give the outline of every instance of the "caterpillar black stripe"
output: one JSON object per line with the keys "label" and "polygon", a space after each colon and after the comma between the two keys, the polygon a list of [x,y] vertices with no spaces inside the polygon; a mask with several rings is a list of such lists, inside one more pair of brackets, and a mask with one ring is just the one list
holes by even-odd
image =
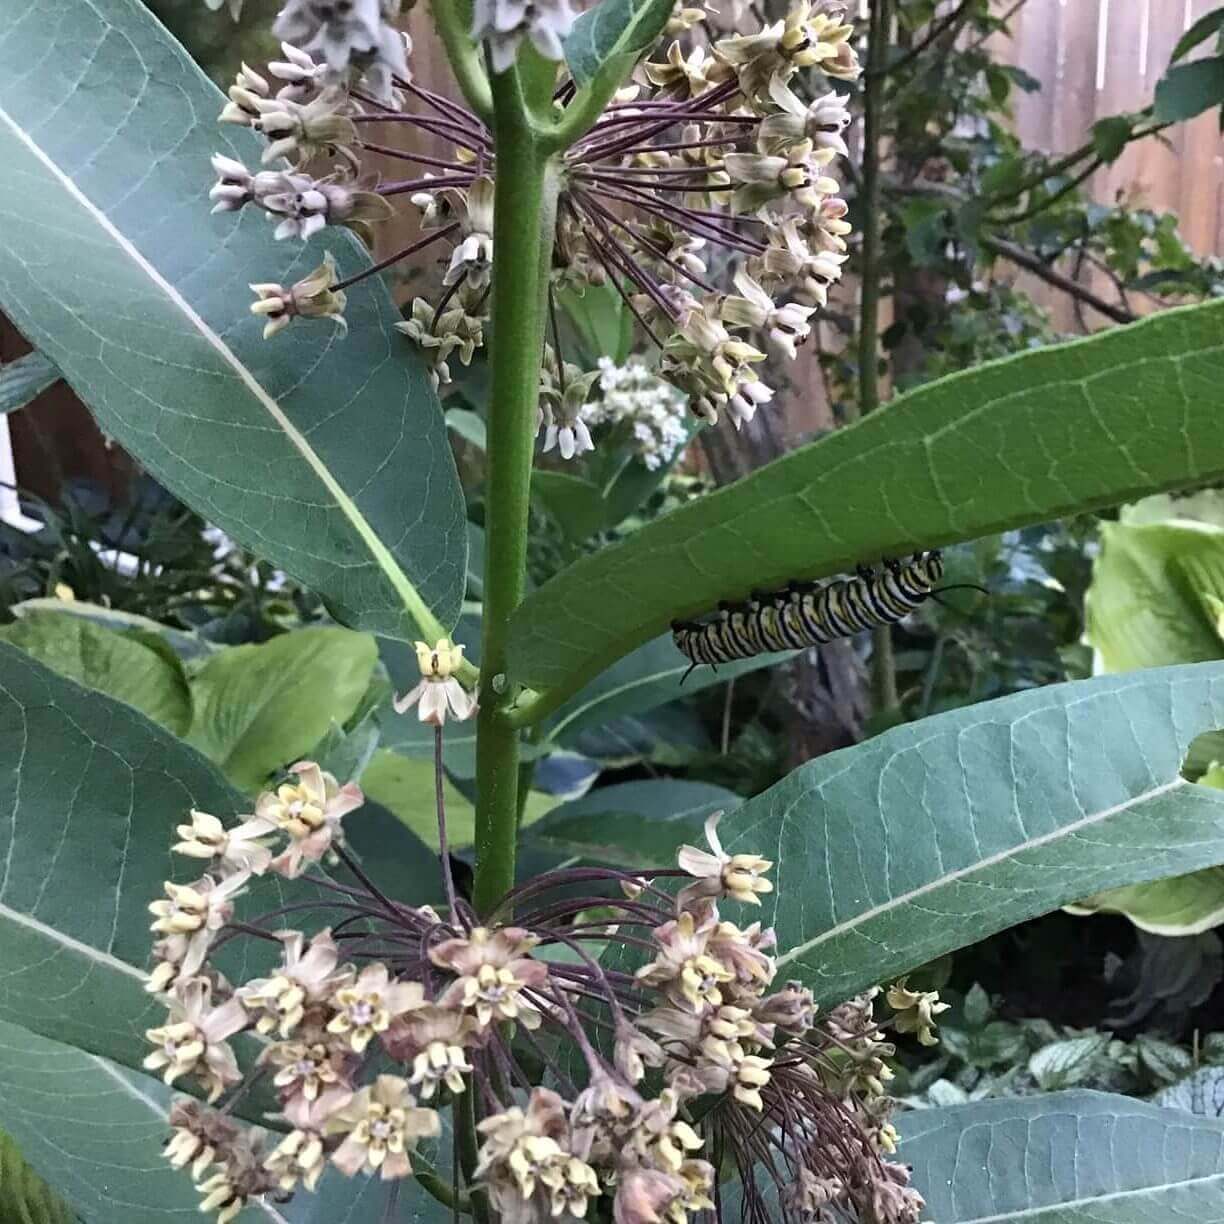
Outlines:
{"label": "caterpillar black stripe", "polygon": [[755,593],[744,603],[721,603],[716,617],[704,622],[672,622],[674,644],[695,667],[704,664],[714,665],[753,657],[761,653],[813,647],[879,625],[899,622],[931,595],[943,576],[942,553],[934,550],[917,553],[907,561],[886,561],[878,572],[862,567],[854,578],[825,583],[792,583],[778,592]]}

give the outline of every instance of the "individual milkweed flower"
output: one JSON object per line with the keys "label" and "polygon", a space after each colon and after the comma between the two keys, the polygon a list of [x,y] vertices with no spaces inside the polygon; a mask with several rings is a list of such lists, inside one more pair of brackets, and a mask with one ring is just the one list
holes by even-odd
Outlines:
{"label": "individual milkweed flower", "polygon": [[587,402],[592,388],[599,378],[598,371],[585,373],[565,362],[562,371],[558,371],[555,356],[549,361],[546,356],[546,370],[540,393],[539,422],[545,433],[543,452],[557,451],[563,459],[568,460],[595,449],[587,422],[596,416],[596,409]]}
{"label": "individual milkweed flower", "polygon": [[755,1000],[752,1005],[752,1014],[758,1022],[769,1025],[791,1036],[802,1037],[811,1029],[815,1021],[816,1007],[812,992],[796,980],[786,984],[782,990]]}
{"label": "individual milkweed flower", "polygon": [[207,876],[189,885],[178,885],[168,881],[164,885],[167,897],[150,903],[148,909],[155,917],[150,930],[166,937],[158,943],[159,959],[176,967],[179,976],[190,977],[199,972],[215,935],[233,914],[233,898],[240,893],[249,878],[248,873],[240,872],[220,881]]}
{"label": "individual milkweed flower", "polygon": [[227,1152],[240,1136],[240,1128],[232,1119],[190,1098],[177,1098],[172,1105],[167,1119],[172,1132],[163,1149],[163,1154],[175,1169],[190,1168],[192,1179],[198,1181],[207,1169]]}
{"label": "individual milkweed flower", "polygon": [[477,926],[467,936],[449,939],[431,948],[428,955],[434,965],[458,975],[439,1000],[442,1006],[462,1008],[474,1017],[480,1027],[485,1028],[496,1021],[517,1020],[528,1027],[535,1027],[539,1021],[538,1013],[522,996],[523,990],[541,987],[548,980],[548,967],[544,962],[532,959],[529,952],[536,942],[525,930],[511,927],[494,930]]}
{"label": "individual milkweed flower", "polygon": [[412,1064],[412,1072],[408,1082],[425,1101],[431,1099],[442,1085],[455,1094],[465,1091],[464,1076],[473,1071],[464,1048],[472,1039],[478,1028],[470,1017],[452,1009],[433,1005],[426,1005],[397,1018],[383,1036],[383,1045],[394,1059]]}
{"label": "individual milkweed flower", "polygon": [[394,1018],[424,1004],[424,987],[417,981],[392,981],[385,964],[373,963],[365,966],[354,981],[336,989],[330,1000],[334,1013],[327,1025],[327,1032],[342,1036],[355,1053],[362,1054],[374,1036],[386,1032]]}
{"label": "individual milkweed flower", "polygon": [[278,932],[284,946],[282,967],[273,976],[251,980],[237,990],[236,995],[256,1020],[256,1029],[262,1036],[277,1032],[282,1039],[290,1036],[303,1020],[307,1008],[317,1006],[337,989],[351,981],[355,971],[348,967],[337,971],[338,950],[329,930],[325,929],[314,936],[307,949],[304,934],[296,931]]}
{"label": "individual milkweed flower", "polygon": [[232,998],[216,1007],[212,1006],[210,982],[202,979],[193,979],[179,985],[168,999],[168,1023],[148,1030],[145,1037],[156,1047],[142,1062],[144,1069],[161,1072],[166,1083],[171,1084],[184,1075],[193,1074],[206,1091],[210,1102],[217,1099],[227,1085],[238,1082],[241,1077],[234,1054],[225,1040],[247,1025],[247,1015],[238,1000]]}
{"label": "individual milkweed flower", "polygon": [[488,284],[492,266],[493,248],[494,183],[491,178],[484,176],[475,180],[467,190],[464,213],[461,224],[463,237],[453,252],[443,280],[444,285],[453,285],[465,278],[473,289],[482,289]]}
{"label": "individual milkweed flower", "polygon": [[267,318],[263,333],[264,339],[269,339],[285,328],[295,317],[332,319],[343,333],[347,331],[347,324],[343,316],[346,303],[346,296],[337,280],[335,257],[327,251],[323,263],[311,273],[287,289],[279,283],[251,283],[251,288],[257,299],[250,307],[252,313]]}
{"label": "individual milkweed flower", "polygon": [[268,65],[268,71],[271,76],[285,83],[278,92],[278,97],[299,101],[308,96],[320,82],[326,66],[316,63],[310,54],[288,42],[282,42],[281,49],[285,59],[280,61],[271,61]]}
{"label": "individual milkweed flower", "polygon": [[546,1189],[551,1217],[556,1218],[582,1219],[586,1216],[589,1203],[601,1195],[601,1186],[595,1170],[583,1160],[573,1155],[563,1155],[544,1168],[540,1175],[540,1181]]}
{"label": "individual milkweed flower", "polygon": [[568,35],[576,17],[568,0],[476,0],[473,12],[472,38],[478,41],[487,40],[493,71],[498,74],[507,71],[513,64],[523,37],[528,37],[539,53],[547,59],[560,62],[564,57],[563,41]]}
{"label": "individual milkweed flower", "polygon": [[638,970],[636,976],[645,985],[662,987],[667,996],[679,1006],[699,1011],[708,1006],[718,1007],[722,1003],[721,985],[733,981],[735,975],[727,966],[707,953],[707,948],[714,923],[712,918],[704,918],[700,923],[691,911],[685,910],[675,919],[656,928],[652,936],[660,951],[654,961]]}
{"label": "individual milkweed flower", "polygon": [[329,1089],[347,1087],[348,1065],[347,1051],[321,1042],[287,1041],[271,1043],[261,1055],[261,1060],[277,1067],[272,1083],[290,1098],[299,1096],[308,1102],[318,1101]]}
{"label": "individual milkweed flower", "polygon": [[242,1140],[233,1145],[212,1175],[200,1183],[198,1188],[202,1198],[199,1209],[202,1213],[217,1212],[216,1224],[226,1224],[239,1214],[247,1203],[275,1188],[275,1179],[263,1166],[262,1132],[242,1136]]}
{"label": "individual milkweed flower", "polygon": [[336,778],[311,761],[300,761],[291,766],[289,771],[295,780],[282,783],[275,790],[262,793],[256,801],[255,821],[261,821],[268,830],[288,833],[290,840],[288,848],[271,861],[270,868],[289,879],[298,878],[310,863],[319,862],[332,846],[343,842],[342,818],[362,805],[364,797],[356,784],[339,785]]}
{"label": "individual milkweed flower", "polygon": [[797,348],[812,332],[808,321],[816,308],[794,303],[778,306],[773,299],[749,274],[746,269],[741,268],[737,273],[734,282],[739,296],[730,296],[722,303],[722,316],[730,325],[749,327],[763,331],[771,345],[793,361],[797,355]]}
{"label": "individual milkweed flower", "polygon": [[635,1027],[622,1020],[617,1026],[615,1033],[614,1052],[614,1064],[619,1073],[630,1083],[637,1084],[645,1077],[647,1066],[654,1067],[661,1066],[665,1059],[664,1051],[659,1044]]}
{"label": "individual milkweed flower", "polygon": [[678,897],[678,904],[685,906],[689,900],[705,896],[726,896],[743,903],[760,905],[760,896],[773,891],[772,883],[764,877],[773,863],[755,854],[726,854],[717,833],[717,827],[724,813],[718,811],[706,819],[703,829],[711,851],[705,851],[685,844],[678,853],[678,865],[690,875],[696,877],[701,883],[687,886]]}
{"label": "individual milkweed flower", "polygon": [[218,818],[210,814],[193,809],[190,814],[191,823],[177,826],[177,832],[181,840],[172,846],[172,851],[189,857],[212,860],[219,874],[226,877],[241,873],[264,874],[271,860],[271,852],[262,839],[266,837],[268,831],[261,821],[249,820],[227,830]]}
{"label": "individual milkweed flower", "polygon": [[243,63],[227,93],[227,102],[219,116],[219,122],[231,123],[251,127],[260,116],[260,102],[268,97],[269,85],[265,78]]}
{"label": "individual milkweed flower", "polygon": [[285,1136],[264,1162],[264,1168],[275,1178],[277,1186],[283,1193],[291,1192],[299,1182],[309,1191],[314,1192],[326,1166],[325,1138],[321,1133],[296,1128]]}
{"label": "individual milkweed flower", "polygon": [[463,664],[463,646],[441,638],[434,647],[419,641],[414,644],[422,680],[407,693],[395,699],[393,703],[396,712],[402,714],[415,705],[421,722],[440,726],[444,725],[448,714],[461,721],[473,717],[478,708],[475,696],[468,693],[453,673]]}
{"label": "individual milkweed flower", "polygon": [[941,1002],[937,991],[915,991],[907,987],[907,981],[903,978],[889,988],[886,995],[887,1004],[897,1013],[893,1019],[893,1027],[900,1033],[915,1033],[921,1045],[932,1046],[938,1044],[935,1017],[950,1008],[949,1004]]}
{"label": "individual milkweed flower", "polygon": [[404,37],[388,22],[399,12],[399,0],[287,0],[273,26],[273,33],[309,54],[322,56],[331,79],[344,80],[352,68],[360,71],[368,88],[383,102],[392,101],[392,75],[409,76]]}
{"label": "individual milkweed flower", "polygon": [[419,1108],[404,1079],[390,1075],[380,1075],[373,1086],[361,1089],[345,1107],[327,1120],[327,1134],[341,1134],[346,1137],[331,1157],[333,1163],[349,1177],[361,1171],[378,1172],[384,1181],[404,1177],[411,1173],[411,1154],[420,1139],[436,1137],[441,1129],[439,1116],[433,1109]]}
{"label": "individual milkweed flower", "polygon": [[328,225],[339,225],[352,229],[368,247],[373,243],[373,225],[392,216],[394,211],[383,197],[374,192],[358,190],[332,176],[321,180],[300,174],[283,174],[276,177],[278,181],[263,190],[258,202],[271,214],[282,217],[274,232],[276,240],[293,237],[305,240]]}
{"label": "individual milkweed flower", "polygon": [[782,109],[777,113],[766,116],[759,127],[758,142],[762,152],[772,153],[791,147],[806,139],[811,141],[814,147],[844,157],[850,154],[842,134],[850,125],[851,117],[843,97],[832,90],[806,104],[781,79],[773,78],[769,85],[769,97]]}
{"label": "individual milkweed flower", "polygon": [[260,159],[266,166],[285,158],[299,167],[325,153],[341,153],[352,166],[357,160],[347,152],[357,139],[356,127],[351,119],[341,112],[347,96],[339,89],[329,88],[308,102],[300,103],[283,97],[258,101],[259,117],[250,125],[270,140]]}

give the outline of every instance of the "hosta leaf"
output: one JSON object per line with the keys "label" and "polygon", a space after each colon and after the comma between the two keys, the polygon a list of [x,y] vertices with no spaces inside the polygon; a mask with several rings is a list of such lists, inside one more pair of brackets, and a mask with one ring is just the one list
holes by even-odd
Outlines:
{"label": "hosta leaf", "polygon": [[60,378],[59,369],[39,352],[32,352],[0,367],[0,415],[15,411],[23,407]]}
{"label": "hosta leaf", "polygon": [[905,1114],[900,1120],[900,1158],[913,1166],[913,1182],[927,1201],[923,1217],[944,1224],[1144,1224],[1222,1224],[1224,1214],[1224,1124],[1109,1094],[1069,1092],[1024,1099],[1007,1098]]}
{"label": "hosta leaf", "polygon": [[167,488],[243,544],[321,593],[340,620],[408,639],[456,620],[463,594],[465,542],[463,504],[441,410],[411,350],[392,329],[399,313],[377,277],[349,291],[347,340],[327,322],[302,321],[271,342],[260,340],[260,323],[248,313],[250,280],[294,283],[334,252],[343,278],[369,264],[358,244],[342,233],[305,246],[273,242],[262,216],[207,215],[208,157],[215,151],[257,165],[260,145],[250,132],[214,122],[224,99],[143,5],[133,0],[17,0],[6,6],[0,31],[0,307],[58,368],[100,421]]}
{"label": "hosta leaf", "polygon": [[[77,1212],[83,1224],[190,1224],[201,1219],[198,1209],[200,1198],[187,1174],[170,1168],[161,1149],[169,1133],[167,1117],[173,1094],[162,1082],[0,1021],[0,1096],[4,1103],[4,1123],[35,1170],[48,1179]],[[237,1224],[362,1224],[383,1218],[388,1187],[374,1178],[347,1179],[333,1170],[325,1174],[316,1196],[300,1192],[289,1204],[253,1202],[236,1219]],[[409,1180],[401,1186],[396,1224],[445,1224],[452,1215]],[[78,1216],[0,1215],[7,1224],[66,1224]],[[0,1182],[0,1214],[6,1204]]]}
{"label": "hosta leaf", "polygon": [[1151,320],[1070,344],[1032,351],[925,385],[893,401],[886,410],[791,453],[736,483],[651,522],[622,542],[574,564],[527,597],[511,621],[510,663],[513,677],[536,688],[572,689],[638,644],[665,630],[671,618],[697,615],[753,589],[848,571],[860,562],[969,539],[1144,495],[1224,478],[1224,449],[1218,443],[1218,421],[1224,383],[1224,302],[1162,313]]}
{"label": "hosta leaf", "polygon": [[21,649],[59,673],[136,708],[174,734],[184,734],[191,722],[192,701],[185,674],[173,655],[168,658],[136,638],[98,625],[82,617],[55,612],[26,613],[16,623],[0,628],[0,638]]}
{"label": "hosta leaf", "polygon": [[[129,707],[75,684],[0,642],[0,1019],[134,1067],[147,1053],[143,1033],[162,1013],[142,988],[150,953],[148,902],[161,894],[164,879],[195,879],[200,866],[170,853],[173,829],[194,806],[228,819],[250,810],[250,799],[231,787],[212,763]],[[416,904],[438,900],[441,892],[433,855],[374,804],[345,818],[347,840],[381,889]],[[280,904],[278,881],[257,884],[241,906],[253,915]],[[240,957],[224,967],[233,981],[251,975]]]}
{"label": "hosta leaf", "polygon": [[344,724],[357,708],[368,687],[378,652],[373,637],[332,626],[291,631],[262,644],[233,647],[214,654],[192,680],[196,711],[188,741],[221,766],[233,783],[249,791],[258,791],[271,773],[286,767],[312,750],[334,725]]}
{"label": "hosta leaf", "polygon": [[611,75],[619,77],[626,75],[633,62],[651,47],[662,32],[674,8],[674,0],[602,0],[579,16],[565,42],[565,55],[572,76],[579,86],[584,86],[598,76]]}
{"label": "hosta leaf", "polygon": [[775,891],[754,916],[777,929],[780,970],[806,980],[822,1004],[834,1003],[987,935],[1099,890],[1224,863],[1224,793],[1184,781],[1178,770],[1192,738],[1224,723],[1224,664],[1200,664],[1046,687],[923,720],[810,762],[729,816],[720,831],[729,852],[756,850],[775,862]]}

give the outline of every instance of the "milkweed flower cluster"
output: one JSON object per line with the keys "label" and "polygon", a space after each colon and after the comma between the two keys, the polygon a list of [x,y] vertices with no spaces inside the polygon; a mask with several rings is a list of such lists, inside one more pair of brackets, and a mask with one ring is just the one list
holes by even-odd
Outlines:
{"label": "milkweed flower cluster", "polygon": [[[724,912],[727,905],[757,907],[772,891],[769,860],[723,848],[712,817],[705,848],[682,847],[677,867],[636,876],[601,867],[562,868],[519,885],[482,921],[457,894],[446,866],[446,910],[388,897],[345,846],[341,821],[359,818],[360,792],[304,761],[237,824],[197,811],[178,831],[177,854],[208,866],[201,881],[175,886],[153,904],[156,963],[148,986],[167,1006],[167,1022],[150,1030],[148,1066],[173,1084],[195,1085],[208,1103],[183,1098],[174,1105],[165,1156],[197,1181],[202,1209],[226,1224],[252,1199],[314,1190],[327,1169],[398,1183],[421,1172],[438,1181],[423,1152],[443,1133],[441,1112],[474,1095],[478,1151],[452,1195],[483,1195],[499,1220],[533,1224],[554,1220],[611,1219],[620,1224],[684,1224],[705,1218],[813,1222],[850,1210],[870,1224],[914,1224],[923,1205],[902,1167],[886,1159],[894,1140],[882,1092],[890,1052],[868,995],[818,1017],[810,992],[796,982],[777,984],[773,932],[756,921],[743,926]],[[269,872],[293,879],[306,871],[314,900],[239,919],[237,910]],[[234,1110],[255,1077],[267,1077],[279,1100],[268,1130],[240,1121]],[[234,940],[250,945],[234,964],[265,963],[256,976],[232,984],[215,961]],[[933,999],[902,987],[901,1016],[931,1017]],[[739,1177],[742,1206],[732,1215],[714,1161]],[[231,1040],[242,1032],[257,1051],[243,1069]]]}
{"label": "milkweed flower cluster", "polygon": [[[590,130],[561,155],[552,283],[578,290],[611,282],[655,350],[660,375],[683,393],[696,416],[712,422],[724,411],[738,427],[774,397],[760,371],[769,351],[792,359],[847,258],[847,209],[831,166],[848,152],[843,137],[850,115],[831,81],[855,79],[859,72],[845,0],[794,0],[784,17],[755,32],[719,36],[703,7],[679,7],[658,56],[646,59]],[[285,40],[284,57],[260,73],[243,66],[221,119],[250,127],[265,138],[264,168],[253,171],[229,156],[214,159],[216,210],[262,209],[274,221],[276,238],[306,241],[330,225],[349,227],[370,242],[372,227],[391,214],[393,199],[404,198],[417,213],[422,237],[365,271],[342,281],[327,261],[295,286],[257,284],[254,310],[268,319],[267,336],[299,317],[343,320],[345,290],[361,278],[412,257],[436,257],[444,267],[439,294],[415,299],[401,330],[425,357],[437,385],[450,381],[452,361],[468,364],[485,339],[493,255],[494,184],[499,169],[491,133],[477,115],[412,80],[404,38],[389,24],[399,0],[348,0],[342,5],[289,0],[273,27]],[[558,61],[575,14],[566,0],[477,0],[473,33],[487,45],[494,70],[507,67],[526,38],[544,58]],[[590,384],[569,376],[563,352],[545,356],[543,429],[546,447],[569,458],[590,449]],[[407,165],[405,177],[378,181],[361,178],[362,158],[371,152]],[[451,148],[443,157],[386,143],[389,129],[442,140]],[[575,98],[576,85],[562,74],[555,100],[560,113]],[[799,74],[819,73],[827,83],[807,101]]]}

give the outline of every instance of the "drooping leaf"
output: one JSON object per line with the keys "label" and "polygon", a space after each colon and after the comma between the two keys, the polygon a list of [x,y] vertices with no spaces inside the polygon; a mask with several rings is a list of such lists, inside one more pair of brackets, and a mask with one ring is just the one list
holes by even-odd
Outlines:
{"label": "drooping leaf", "polygon": [[1206,14],[1193,23],[1176,45],[1170,57],[1170,62],[1176,62],[1213,35],[1224,29],[1224,6]]}
{"label": "drooping leaf", "polygon": [[206,657],[218,649],[216,645],[195,633],[176,629],[146,617],[81,600],[64,600],[53,597],[36,597],[13,605],[11,610],[16,618],[45,613],[80,617],[92,623],[113,629],[146,641],[149,635],[156,635],[164,640],[179,658],[185,661],[192,661]]}
{"label": "drooping leaf", "polygon": [[665,628],[671,618],[699,615],[754,588],[848,571],[857,563],[947,544],[1224,476],[1224,449],[1218,445],[1218,418],[1224,374],[1224,302],[1166,312],[1135,326],[1005,359],[916,389],[892,402],[888,409],[766,465],[750,477],[650,523],[617,545],[578,561],[525,599],[512,619],[510,655],[513,678],[537,688],[574,686]]}
{"label": "drooping leaf", "polygon": [[1172,67],[1157,83],[1155,91],[1154,117],[1158,122],[1173,123],[1190,119],[1207,110],[1224,102],[1224,57],[1214,57]]}
{"label": "drooping leaf", "polygon": [[13,412],[23,407],[60,378],[60,372],[54,363],[40,353],[36,351],[0,366],[0,415]]}
{"label": "drooping leaf", "polygon": [[322,594],[337,617],[357,626],[411,639],[420,624],[454,624],[462,601],[465,545],[462,497],[438,403],[411,349],[393,331],[399,313],[377,277],[349,290],[347,340],[327,322],[302,321],[269,343],[248,311],[250,280],[294,283],[332,251],[344,278],[369,264],[357,242],[341,232],[304,246],[273,243],[261,216],[207,215],[208,159],[214,151],[256,165],[261,145],[250,132],[214,122],[224,99],[144,6],[127,0],[50,0],[5,13],[0,42],[0,307],[58,368],[100,421],[164,485],[231,536]]}
{"label": "drooping leaf", "polygon": [[547,510],[571,541],[580,542],[607,526],[608,511],[600,489],[580,476],[547,470],[541,470],[534,473],[532,481],[532,493]]}
{"label": "drooping leaf", "polygon": [[[148,903],[162,893],[164,879],[194,880],[200,866],[170,853],[174,827],[194,806],[229,821],[250,810],[248,798],[230,786],[212,763],[131,708],[63,678],[10,645],[0,642],[0,863],[0,1019],[134,1067],[148,1051],[142,1033],[164,1014],[142,987],[150,950]],[[440,900],[441,892],[433,856],[375,804],[346,817],[347,842],[383,891],[418,904]],[[274,908],[283,894],[276,880],[252,886],[251,912]],[[240,957],[224,968],[233,981],[251,975]]]}
{"label": "drooping leaf", "polygon": [[680,686],[690,664],[675,648],[669,634],[646,643],[601,673],[557,710],[545,726],[551,739],[568,739],[585,730],[624,716],[643,713],[663,704],[761,668],[771,666],[790,657],[790,652],[763,655],[717,668],[699,667]]}
{"label": "drooping leaf", "polygon": [[599,789],[555,808],[532,827],[530,835],[532,842],[553,850],[635,869],[673,866],[678,847],[686,842],[704,846],[702,827],[705,819],[716,811],[731,812],[743,802],[740,796],[719,786],[673,779],[627,782]]}
{"label": "drooping leaf", "polygon": [[1194,735],[1224,723],[1224,664],[1201,664],[1045,687],[923,720],[810,762],[740,808],[719,830],[729,852],[755,850],[775,862],[775,891],[754,916],[777,929],[781,971],[804,978],[822,1004],[836,1002],[997,931],[1101,890],[1224,863],[1224,794],[1183,780],[1178,770]]}
{"label": "drooping leaf", "polygon": [[[105,1224],[186,1224],[199,1219],[199,1195],[187,1173],[172,1169],[161,1151],[169,1132],[167,1119],[173,1093],[157,1080],[0,1021],[0,1094],[4,1102],[4,1125],[20,1145],[31,1165],[53,1184],[79,1215],[0,1215],[6,1224]],[[382,1218],[388,1188],[376,1178],[348,1179],[329,1169],[315,1196],[301,1192],[288,1204],[254,1201],[236,1219],[236,1224],[361,1224]],[[401,1185],[397,1220],[409,1224],[445,1224],[452,1216],[410,1180]],[[0,1211],[5,1202],[0,1181]],[[8,1170],[6,1158],[0,1177]]]}
{"label": "drooping leaf", "polygon": [[1194,1220],[1196,1224],[1222,1224],[1224,1217],[1224,1123],[1175,1112],[1124,1097],[1092,1092],[1066,1092],[1024,1099],[1006,1098],[906,1114],[899,1119],[901,1134],[900,1159],[913,1166],[913,1182],[927,1201],[923,1217],[949,1224],[1147,1224]]}
{"label": "drooping leaf", "polygon": [[483,452],[487,447],[487,431],[484,419],[475,411],[465,408],[451,408],[446,411],[446,422],[449,429],[466,442]]}
{"label": "drooping leaf", "polygon": [[1123,915],[1142,930],[1155,934],[1171,936],[1187,936],[1210,930],[1224,922],[1224,867],[1215,866],[1187,874],[1106,891],[1081,900],[1065,908],[1075,914],[1117,913]]}
{"label": "drooping leaf", "polygon": [[176,735],[184,735],[191,722],[192,700],[184,670],[172,654],[169,658],[135,637],[103,627],[81,617],[63,613],[46,611],[24,615],[12,625],[0,627],[0,637],[64,676],[132,706]]}
{"label": "drooping leaf", "polygon": [[235,784],[249,791],[259,790],[271,774],[308,754],[335,724],[344,724],[354,712],[368,687],[378,651],[373,637],[332,626],[291,631],[262,644],[233,647],[213,655],[194,678],[195,713],[188,741],[219,765]]}
{"label": "drooping leaf", "polygon": [[579,16],[565,42],[565,55],[572,76],[579,86],[584,86],[598,76],[624,77],[637,58],[652,47],[671,15],[674,5],[673,0],[602,0]]}

